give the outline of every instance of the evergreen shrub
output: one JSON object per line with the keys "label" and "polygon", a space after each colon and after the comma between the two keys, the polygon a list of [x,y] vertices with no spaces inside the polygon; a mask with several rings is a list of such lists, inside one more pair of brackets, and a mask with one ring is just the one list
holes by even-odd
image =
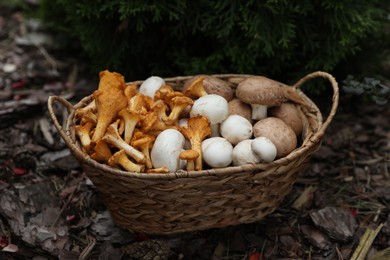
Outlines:
{"label": "evergreen shrub", "polygon": [[378,0],[356,1],[323,0],[321,1],[307,0],[296,1],[280,0],[257,1],[253,0],[169,0],[165,1],[157,0],[82,0],[78,1],[60,0],[41,0],[40,14],[52,28],[61,34],[63,43],[71,44],[78,43],[89,56],[94,69],[106,68],[120,72],[129,80],[143,79],[151,75],[167,76],[221,73],[239,73],[264,75],[291,83],[309,72],[317,70],[324,70],[332,73],[342,64],[365,50],[365,46],[372,48],[372,44],[365,44],[371,39],[384,33],[384,28],[388,22],[386,1]]}

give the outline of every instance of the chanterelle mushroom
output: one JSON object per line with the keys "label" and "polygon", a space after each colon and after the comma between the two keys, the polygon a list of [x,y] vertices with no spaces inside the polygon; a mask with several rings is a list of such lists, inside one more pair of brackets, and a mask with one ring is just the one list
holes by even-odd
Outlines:
{"label": "chanterelle mushroom", "polygon": [[282,120],[278,118],[272,117],[268,117],[258,121],[253,127],[253,133],[256,138],[262,136],[266,137],[276,146],[277,150],[277,158],[283,157],[287,155],[295,149],[297,145],[297,138],[292,128],[288,125]]}
{"label": "chanterelle mushroom", "polygon": [[120,150],[125,150],[126,154],[130,156],[138,162],[136,163],[144,163],[146,158],[145,158],[144,154],[133,147],[122,139],[118,132],[118,128],[119,120],[117,120],[117,121],[109,125],[109,126],[106,133],[102,139],[103,140],[108,143]]}
{"label": "chanterelle mushroom", "polygon": [[189,171],[194,171],[195,169],[195,161],[197,157],[198,159],[199,154],[197,151],[193,150],[185,150],[180,153],[180,159],[183,160],[187,161],[186,166],[186,170]]}
{"label": "chanterelle mushroom", "polygon": [[153,167],[150,156],[150,151],[156,138],[154,135],[148,134],[141,132],[136,132],[133,137],[131,141],[131,146],[132,146],[138,149],[144,154],[146,159],[145,162],[146,169],[150,169],[153,168]]}
{"label": "chanterelle mushroom", "polygon": [[117,115],[120,110],[126,107],[128,102],[126,97],[124,93],[125,83],[123,76],[118,73],[105,70],[105,71],[100,72],[100,79],[98,89],[93,93],[93,97],[96,103],[97,111],[97,124],[94,133],[92,137],[92,142],[96,142],[102,138],[105,133],[107,128],[112,122]]}
{"label": "chanterelle mushroom", "polygon": [[202,116],[198,116],[192,117],[187,121],[187,126],[180,127],[181,133],[190,141],[191,145],[191,149],[197,151],[199,155],[195,162],[195,170],[202,170],[202,142],[205,138],[211,134],[210,121],[206,117]]}
{"label": "chanterelle mushroom", "polygon": [[143,172],[145,167],[145,166],[141,164],[137,164],[131,161],[127,156],[125,150],[120,150],[113,154],[112,157],[108,160],[108,164],[111,166],[114,166],[119,165],[126,170],[132,172]]}
{"label": "chanterelle mushroom", "polygon": [[141,119],[141,115],[137,112],[127,109],[129,108],[125,108],[120,111],[119,110],[118,116],[122,118],[124,122],[124,141],[129,144],[133,135],[136,126]]}

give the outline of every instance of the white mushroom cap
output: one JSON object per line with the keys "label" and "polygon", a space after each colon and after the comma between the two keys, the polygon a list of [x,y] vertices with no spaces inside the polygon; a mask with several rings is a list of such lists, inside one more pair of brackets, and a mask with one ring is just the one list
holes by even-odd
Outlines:
{"label": "white mushroom cap", "polygon": [[155,93],[161,86],[165,85],[165,81],[163,78],[156,76],[151,76],[144,81],[139,88],[139,93],[140,93],[149,97],[154,98]]}
{"label": "white mushroom cap", "polygon": [[151,151],[151,160],[154,168],[167,167],[170,172],[174,172],[180,168],[180,160],[179,156],[181,152],[184,145],[185,139],[183,135],[177,130],[173,129],[166,129],[159,134],[156,139],[154,143],[153,147]]}
{"label": "white mushroom cap", "polygon": [[220,127],[220,131],[221,135],[234,145],[245,139],[250,139],[252,136],[252,125],[250,121],[244,117],[239,115],[230,115],[221,123]]}
{"label": "white mushroom cap", "polygon": [[274,160],[276,158],[277,152],[276,146],[267,138],[265,137],[258,137],[252,140],[251,147],[253,152],[260,160],[261,161],[266,162],[270,162]]}
{"label": "white mushroom cap", "polygon": [[202,151],[203,159],[207,165],[214,168],[225,167],[231,164],[233,156],[233,145],[229,141],[224,138],[220,137],[214,137],[206,139],[202,142]]}
{"label": "white mushroom cap", "polygon": [[254,154],[251,147],[252,139],[247,139],[242,141],[235,146],[233,150],[233,165],[238,166],[246,164],[252,164],[259,163],[260,161],[258,157]]}
{"label": "white mushroom cap", "polygon": [[194,101],[193,105],[190,112],[190,117],[194,117],[200,115],[207,117],[210,121],[211,124],[215,124],[220,123],[226,119],[228,115],[228,103],[225,98],[215,94],[209,94],[201,97]]}

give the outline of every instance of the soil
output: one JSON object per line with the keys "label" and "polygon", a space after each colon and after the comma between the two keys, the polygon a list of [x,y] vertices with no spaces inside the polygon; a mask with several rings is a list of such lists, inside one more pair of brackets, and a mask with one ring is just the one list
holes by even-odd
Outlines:
{"label": "soil", "polygon": [[[390,109],[388,105],[379,106],[363,97],[349,96],[341,92],[340,104],[337,113],[323,139],[322,146],[313,156],[308,167],[300,173],[292,191],[277,210],[259,222],[223,228],[192,232],[171,236],[150,236],[121,229],[114,224],[106,208],[99,199],[93,185],[74,159],[56,131],[48,114],[46,103],[49,95],[60,95],[74,103],[92,92],[97,87],[97,77],[84,74],[85,61],[58,54],[48,33],[38,21],[24,16],[22,12],[14,8],[0,8],[0,206],[0,259],[252,259],[382,259],[390,259],[390,180],[389,175],[390,153]],[[312,98],[326,114],[332,98],[328,95]]]}

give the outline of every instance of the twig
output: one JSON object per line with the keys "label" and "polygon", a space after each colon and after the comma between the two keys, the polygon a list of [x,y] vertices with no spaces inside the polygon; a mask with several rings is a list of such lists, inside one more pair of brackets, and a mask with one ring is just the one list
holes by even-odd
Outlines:
{"label": "twig", "polygon": [[361,260],[365,259],[365,258],[375,239],[378,234],[382,228],[383,227],[383,223],[382,223],[374,230],[368,227],[365,232],[360,241],[352,257],[351,256],[351,260]]}
{"label": "twig", "polygon": [[36,48],[38,48],[38,49],[45,58],[48,61],[52,68],[52,70],[57,70],[57,64],[56,62],[50,55],[46,50],[46,49],[39,44],[38,44],[34,42],[35,43],[33,43]]}
{"label": "twig", "polygon": [[86,248],[83,249],[85,250],[83,250],[78,258],[78,260],[83,260],[87,259],[88,256],[91,252],[95,246],[96,244],[97,243],[95,238],[91,237],[91,241]]}
{"label": "twig", "polygon": [[339,260],[343,260],[344,259],[341,252],[340,251],[337,245],[335,249]]}
{"label": "twig", "polygon": [[359,160],[361,161],[357,160],[355,161],[356,165],[371,165],[376,164],[384,160],[384,158],[382,157],[377,157],[379,158],[375,158],[366,160]]}
{"label": "twig", "polygon": [[79,189],[80,185],[80,183],[72,192],[69,196],[68,199],[62,207],[59,213],[54,221],[52,225],[52,227],[55,227],[60,217],[64,211],[65,209],[72,199],[75,192],[75,191]]}

